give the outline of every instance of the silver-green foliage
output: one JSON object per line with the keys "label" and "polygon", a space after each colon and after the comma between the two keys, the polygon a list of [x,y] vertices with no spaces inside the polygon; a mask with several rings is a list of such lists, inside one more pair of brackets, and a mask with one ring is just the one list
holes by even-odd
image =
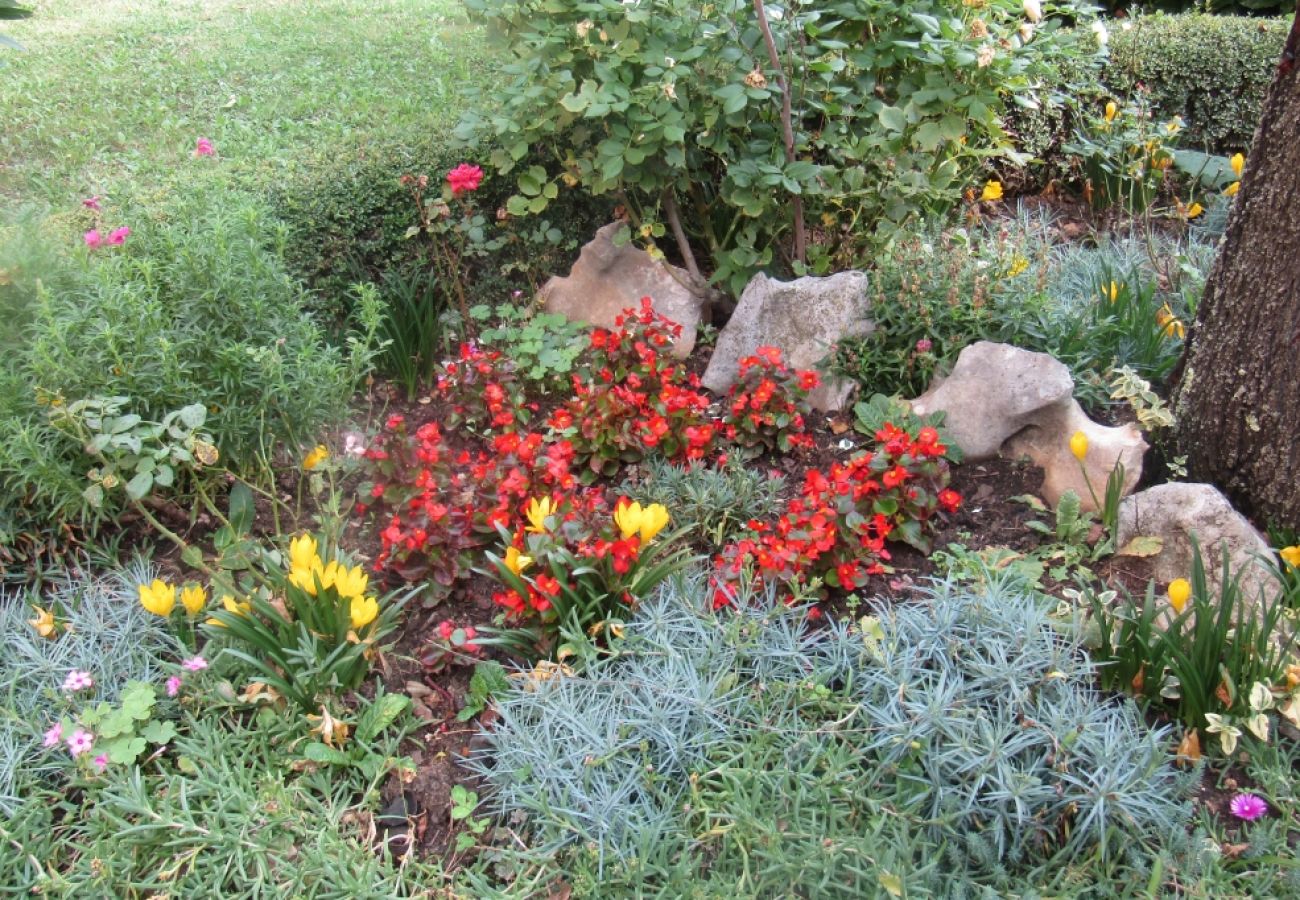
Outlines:
{"label": "silver-green foliage", "polygon": [[1164,732],[1147,730],[1133,705],[1105,700],[1093,688],[1093,671],[1076,644],[1055,634],[1035,598],[992,574],[977,594],[951,583],[937,584],[924,604],[882,613],[878,631],[835,624],[812,631],[801,616],[760,602],[717,614],[701,611],[704,581],[678,582],[643,607],[615,656],[588,668],[583,674],[516,688],[497,698],[499,717],[472,765],[491,787],[487,801],[498,814],[525,813],[533,861],[556,855],[580,874],[585,865],[653,892],[680,883],[689,868],[697,882],[735,877],[756,890],[814,880],[827,895],[860,896],[898,879],[909,887],[951,894],[953,885],[933,880],[932,861],[967,883],[1001,884],[1033,874],[1045,883],[1084,858],[1145,866],[1144,846],[1159,844],[1185,820],[1184,783],[1167,761]]}
{"label": "silver-green foliage", "polygon": [[40,733],[56,721],[62,681],[71,669],[87,670],[95,680],[95,696],[113,701],[129,680],[161,682],[164,661],[181,650],[161,619],[146,612],[138,602],[137,586],[155,577],[150,565],[137,560],[119,571],[101,575],[69,570],[39,602],[69,626],[52,639],[41,638],[27,621],[35,615],[20,593],[0,594],[0,812],[11,813],[18,799],[20,780],[51,767],[50,758],[41,756],[39,741]]}
{"label": "silver-green foliage", "polygon": [[652,457],[644,463],[637,479],[625,481],[618,491],[643,503],[661,503],[671,512],[674,527],[689,527],[690,534],[697,535],[712,548],[720,549],[738,536],[752,519],[766,519],[775,515],[781,507],[781,494],[786,482],[785,477],[742,462],[733,456],[725,464],[718,466],[700,464],[676,465]]}

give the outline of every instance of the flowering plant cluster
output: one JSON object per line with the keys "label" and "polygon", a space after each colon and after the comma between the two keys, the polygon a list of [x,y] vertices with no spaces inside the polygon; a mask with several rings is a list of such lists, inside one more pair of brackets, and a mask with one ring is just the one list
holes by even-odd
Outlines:
{"label": "flowering plant cluster", "polygon": [[522,389],[513,364],[498,351],[483,349],[472,341],[460,345],[458,359],[444,363],[436,382],[435,393],[447,406],[450,411],[445,423],[451,428],[462,424],[475,428],[499,431],[512,430],[527,423],[528,409],[524,401]]}
{"label": "flowering plant cluster", "polygon": [[410,583],[429,578],[446,590],[468,571],[476,559],[474,553],[492,540],[497,524],[512,525],[519,516],[525,499],[538,491],[570,491],[576,483],[570,472],[575,450],[567,440],[545,441],[541,433],[509,431],[492,437],[488,451],[454,450],[437,423],[426,423],[410,435],[403,416],[392,415],[364,455],[373,468],[373,480],[361,487],[369,502],[360,506],[362,512],[372,504],[388,521],[381,531],[382,549],[375,566],[390,569]]}
{"label": "flowering plant cluster", "polygon": [[[116,703],[94,699],[95,682],[87,671],[71,670],[65,678],[61,689],[69,710],[44,732],[43,745],[48,751],[63,746],[79,768],[86,774],[100,774],[111,765],[131,765],[152,745],[160,748],[176,736],[174,722],[157,718],[158,691],[154,685],[139,681],[129,681],[123,688]],[[183,661],[182,668],[188,672],[200,671],[208,665],[201,656]],[[175,697],[182,677],[175,674],[168,682],[168,697]]]}
{"label": "flowering plant cluster", "polygon": [[228,594],[222,597],[222,609],[215,610],[205,624],[210,637],[230,637],[236,644],[224,652],[252,666],[267,685],[311,713],[317,711],[320,697],[335,691],[354,688],[362,681],[381,642],[392,630],[403,602],[390,595],[380,598],[368,592],[369,578],[360,565],[350,566],[340,553],[323,551],[314,537],[305,533],[291,540],[287,555],[278,553],[267,556],[282,563],[278,566],[267,566],[263,581],[242,600]]}
{"label": "flowering plant cluster", "polygon": [[742,448],[744,456],[756,456],[765,450],[776,450],[785,453],[797,448],[812,447],[812,438],[807,434],[801,409],[806,407],[809,393],[820,385],[820,378],[816,372],[808,370],[793,371],[782,362],[780,350],[774,346],[758,347],[754,355],[740,359],[738,379],[729,392],[722,423],[728,438]]}
{"label": "flowering plant cluster", "polygon": [[[516,530],[498,529],[506,546],[502,555],[488,554],[492,572],[505,589],[494,594],[494,600],[506,610],[508,621],[534,626],[526,641],[514,641],[530,647],[562,635],[571,644],[589,637],[621,634],[624,616],[659,583],[689,562],[689,550],[671,548],[676,534],[659,537],[672,518],[661,504],[646,505],[620,498],[611,512],[601,490],[587,488],[567,497],[534,497],[526,508],[527,525]],[[562,646],[561,658],[569,652]]]}
{"label": "flowering plant cluster", "polygon": [[654,452],[670,459],[702,459],[713,443],[719,429],[706,416],[710,400],[699,391],[699,376],[686,373],[683,367],[666,363],[661,355],[681,333],[681,326],[653,312],[650,297],[643,297],[640,310],[627,310],[617,320],[615,330],[595,329],[591,336],[590,378],[573,377],[574,399],[552,416],[550,427],[571,440],[579,460],[586,468],[581,478],[588,483],[601,475],[614,475],[622,465],[639,461]]}
{"label": "flowering plant cluster", "polygon": [[[947,487],[950,476],[945,447],[933,427],[922,427],[914,438],[909,432],[887,423],[876,435],[876,448],[833,466],[828,475],[814,468],[807,472],[799,496],[789,502],[783,515],[774,523],[749,522],[751,534],[725,549],[718,559],[720,581],[732,581],[751,567],[759,580],[786,584],[799,594],[816,579],[829,586],[847,591],[862,587],[870,576],[884,573],[890,556],[885,540],[902,540],[928,553],[929,539],[927,528],[939,512],[956,512],[961,496]],[[715,607],[728,604],[733,593],[720,583],[714,596]]]}

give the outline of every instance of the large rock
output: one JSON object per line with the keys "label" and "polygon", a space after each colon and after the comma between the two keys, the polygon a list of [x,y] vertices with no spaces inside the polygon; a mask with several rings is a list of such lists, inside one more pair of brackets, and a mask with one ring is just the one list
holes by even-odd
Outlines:
{"label": "large rock", "polygon": [[639,309],[643,297],[650,297],[656,312],[682,326],[682,331],[670,354],[678,359],[687,358],[694,346],[705,303],[688,289],[689,277],[685,271],[653,258],[647,253],[631,244],[615,246],[614,237],[624,224],[615,222],[598,229],[594,239],[583,247],[568,277],[551,277],[541,289],[537,297],[548,312],[561,314],[572,320],[612,329],[618,316],[628,308]]}
{"label": "large rock", "polygon": [[[920,414],[944,411],[946,432],[968,460],[976,461],[996,456],[1025,457],[1044,470],[1043,498],[1054,507],[1066,491],[1074,491],[1085,510],[1095,510],[1104,497],[1107,481],[1117,462],[1124,465],[1124,494],[1134,490],[1140,478],[1147,445],[1136,425],[1109,427],[1091,421],[1073,398],[1074,381],[1065,366],[1047,354],[1033,352],[1003,344],[981,341],[963,349],[950,375],[911,403],[913,411]],[[1077,430],[1088,438],[1088,450],[1082,465],[1070,450],[1069,441]]]}
{"label": "large rock", "polygon": [[[747,285],[729,322],[722,331],[701,383],[720,395],[730,389],[739,375],[739,361],[763,345],[779,347],[786,365],[800,369],[814,369],[841,339],[870,333],[873,326],[865,319],[867,278],[863,272],[849,271],[826,277],[804,277],[784,283],[758,273]],[[810,406],[825,411],[842,410],[853,385],[845,379],[827,378],[809,397]]]}
{"label": "large rock", "polygon": [[1235,510],[1224,495],[1212,485],[1196,483],[1168,483],[1152,487],[1126,498],[1120,505],[1117,545],[1122,548],[1136,536],[1157,536],[1163,541],[1160,553],[1150,558],[1152,578],[1163,585],[1177,578],[1190,578],[1192,566],[1191,538],[1195,537],[1200,546],[1210,590],[1217,594],[1221,581],[1222,551],[1227,548],[1231,577],[1241,573],[1241,587],[1248,601],[1258,601],[1261,596],[1271,597],[1278,591],[1278,583],[1270,573],[1272,554],[1266,541],[1247,519]]}

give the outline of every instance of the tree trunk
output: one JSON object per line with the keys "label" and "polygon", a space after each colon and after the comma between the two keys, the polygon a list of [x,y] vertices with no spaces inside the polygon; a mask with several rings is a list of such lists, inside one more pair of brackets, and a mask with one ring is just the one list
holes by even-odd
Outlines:
{"label": "tree trunk", "polygon": [[1275,80],[1268,92],[1225,235],[1193,324],[1180,375],[1173,391],[1178,446],[1187,456],[1189,473],[1194,479],[1214,482],[1243,511],[1256,517],[1258,523],[1300,528],[1300,338],[1300,70],[1294,58],[1300,27],[1298,14]]}

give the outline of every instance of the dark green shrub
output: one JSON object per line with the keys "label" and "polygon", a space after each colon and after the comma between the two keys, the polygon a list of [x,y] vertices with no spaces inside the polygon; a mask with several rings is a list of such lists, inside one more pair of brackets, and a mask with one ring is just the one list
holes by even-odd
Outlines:
{"label": "dark green shrub", "polygon": [[1116,95],[1128,95],[1144,86],[1156,115],[1161,118],[1182,117],[1187,125],[1181,144],[1222,154],[1249,149],[1264,93],[1274,76],[1289,26],[1289,20],[1202,15],[1135,17],[1129,27],[1111,28],[1110,59],[1102,74],[1103,81]]}
{"label": "dark green shrub", "polygon": [[[399,182],[402,175],[428,175],[431,183],[441,183],[447,172],[462,162],[485,165],[491,150],[452,149],[445,141],[419,138],[406,143],[353,149],[277,189],[271,200],[287,231],[285,254],[287,267],[318,294],[317,306],[331,318],[347,314],[352,283],[376,282],[385,301],[392,302],[382,281],[384,273],[420,267],[428,244],[408,236],[408,229],[419,224],[419,213],[408,189]],[[507,240],[489,264],[474,260],[474,270],[466,276],[470,303],[496,303],[507,298],[513,290],[535,288],[550,274],[566,273],[578,247],[611,218],[612,202],[591,199],[580,192],[564,191],[542,219],[505,219],[498,224]],[[489,175],[475,193],[476,204],[483,210],[503,210],[508,196],[514,191],[514,182]]]}

